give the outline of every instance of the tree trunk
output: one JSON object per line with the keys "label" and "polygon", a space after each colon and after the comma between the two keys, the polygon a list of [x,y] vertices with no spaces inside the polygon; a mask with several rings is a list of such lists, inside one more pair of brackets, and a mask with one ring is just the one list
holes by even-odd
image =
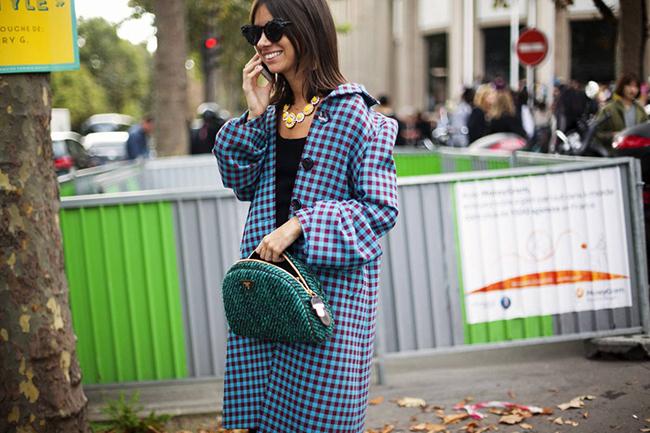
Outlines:
{"label": "tree trunk", "polygon": [[188,153],[188,120],[186,116],[188,99],[187,90],[187,79],[185,66],[187,49],[186,42],[185,6],[183,0],[157,0],[153,2],[157,31],[158,46],[155,57],[154,84],[154,105],[155,129],[154,134],[156,149],[159,156],[179,155]]}
{"label": "tree trunk", "polygon": [[620,65],[619,72],[624,73],[633,73],[642,78],[642,71],[644,48],[644,44],[646,36],[646,23],[644,19],[644,14],[642,2],[638,0],[620,0],[620,16],[618,22],[620,49]]}
{"label": "tree trunk", "polygon": [[51,94],[48,74],[0,75],[0,213],[0,431],[39,432],[87,432],[86,400],[81,383],[81,372],[77,361],[68,298],[68,289],[64,271],[59,218],[58,186],[53,167],[50,133]]}

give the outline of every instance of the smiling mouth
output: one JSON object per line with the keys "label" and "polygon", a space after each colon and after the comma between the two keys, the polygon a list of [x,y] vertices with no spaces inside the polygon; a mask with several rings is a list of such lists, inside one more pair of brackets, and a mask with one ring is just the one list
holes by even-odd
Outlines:
{"label": "smiling mouth", "polygon": [[282,51],[276,51],[264,55],[264,59],[268,61],[269,60],[271,60],[277,57],[281,54],[282,54]]}

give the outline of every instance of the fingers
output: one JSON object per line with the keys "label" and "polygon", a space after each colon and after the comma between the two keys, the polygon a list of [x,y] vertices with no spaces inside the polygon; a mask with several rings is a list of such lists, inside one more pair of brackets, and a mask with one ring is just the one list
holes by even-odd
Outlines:
{"label": "fingers", "polygon": [[263,260],[271,262],[278,262],[282,261],[282,254],[285,250],[273,240],[270,236],[266,236],[254,251],[261,256],[259,257]]}
{"label": "fingers", "polygon": [[261,57],[260,56],[256,54],[245,66],[243,69],[244,74],[248,74],[249,73],[259,65],[261,65],[262,61]]}

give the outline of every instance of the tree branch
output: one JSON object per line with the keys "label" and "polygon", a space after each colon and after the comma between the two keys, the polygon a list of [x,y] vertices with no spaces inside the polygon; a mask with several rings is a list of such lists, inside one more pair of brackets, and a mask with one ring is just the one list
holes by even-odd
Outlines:
{"label": "tree branch", "polygon": [[594,5],[598,10],[603,18],[603,20],[611,24],[616,25],[618,24],[618,20],[615,15],[612,9],[602,0],[593,0]]}

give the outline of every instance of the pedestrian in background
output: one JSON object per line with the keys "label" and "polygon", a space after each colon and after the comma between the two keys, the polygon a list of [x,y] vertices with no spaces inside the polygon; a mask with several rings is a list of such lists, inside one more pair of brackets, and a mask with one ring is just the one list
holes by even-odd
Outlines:
{"label": "pedestrian in background", "polygon": [[453,133],[451,139],[453,147],[465,147],[469,144],[468,133],[467,135],[469,118],[474,108],[474,104],[475,90],[470,87],[466,87],[463,92],[459,103],[451,116],[451,125]]}
{"label": "pedestrian in background", "polygon": [[610,153],[612,152],[612,141],[615,134],[625,129],[647,121],[648,117],[642,105],[636,100],[639,95],[639,81],[635,74],[630,73],[626,73],[620,76],[616,84],[612,99],[601,109],[596,118],[596,122],[600,123],[596,137],[600,144]]}
{"label": "pedestrian in background", "polygon": [[468,119],[467,127],[468,129],[468,138],[470,144],[480,138],[488,134],[488,127],[487,114],[490,110],[495,100],[495,90],[491,84],[482,84],[477,88],[474,100],[474,106]]}
{"label": "pedestrian in background", "polygon": [[[240,250],[242,259],[255,252],[262,260],[279,262],[284,251],[290,249],[293,255],[307,264],[320,281],[330,303],[335,324],[332,336],[319,345],[277,343],[228,334],[223,403],[223,422],[225,429],[246,429],[261,433],[363,433],[367,407],[378,297],[380,238],[395,225],[398,213],[396,175],[392,152],[397,132],[397,122],[369,108],[377,103],[361,85],[348,83],[339,70],[336,29],[326,0],[255,0],[251,12],[251,23],[241,30],[257,52],[243,69],[243,88],[249,111],[230,121],[218,133],[214,150],[224,185],[233,189],[239,200],[251,201]],[[274,79],[262,87],[257,83],[265,64]]]}
{"label": "pedestrian in background", "polygon": [[525,138],[528,136],[522,125],[520,120],[517,116],[514,102],[510,89],[506,88],[502,88],[496,91],[494,101],[488,113],[489,124],[488,131],[489,134],[500,133],[513,133]]}
{"label": "pedestrian in background", "polygon": [[149,141],[154,128],[154,118],[150,115],[146,115],[139,124],[132,126],[129,130],[129,135],[126,144],[126,148],[127,158],[131,160],[138,158],[148,158],[150,154]]}

